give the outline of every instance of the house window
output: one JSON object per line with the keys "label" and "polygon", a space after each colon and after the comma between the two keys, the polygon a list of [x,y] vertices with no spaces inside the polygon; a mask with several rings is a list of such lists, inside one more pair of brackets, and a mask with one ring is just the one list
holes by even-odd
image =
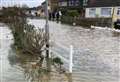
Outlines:
{"label": "house window", "polygon": [[111,8],[102,8],[101,11],[101,16],[107,16],[107,17],[111,16]]}
{"label": "house window", "polygon": [[117,12],[117,16],[118,14],[120,17],[120,8],[118,8]]}
{"label": "house window", "polygon": [[74,1],[72,0],[69,1],[69,6],[74,6]]}
{"label": "house window", "polygon": [[83,6],[87,6],[88,0],[83,0]]}
{"label": "house window", "polygon": [[75,3],[75,6],[79,6],[80,2],[81,1],[77,0]]}
{"label": "house window", "polygon": [[69,6],[79,6],[79,0],[69,0],[68,2]]}
{"label": "house window", "polygon": [[59,2],[59,6],[67,6],[67,2]]}
{"label": "house window", "polygon": [[89,11],[89,15],[91,16],[95,16],[96,12],[96,9],[95,8],[91,8]]}

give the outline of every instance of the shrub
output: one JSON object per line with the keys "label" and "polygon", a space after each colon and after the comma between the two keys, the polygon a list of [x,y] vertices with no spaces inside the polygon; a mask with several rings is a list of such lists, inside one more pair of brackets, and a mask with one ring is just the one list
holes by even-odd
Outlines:
{"label": "shrub", "polygon": [[72,17],[79,16],[79,14],[77,10],[68,10],[66,14],[68,16]]}
{"label": "shrub", "polygon": [[53,63],[60,64],[58,65],[63,65],[63,63],[61,59],[57,57],[53,59]]}
{"label": "shrub", "polygon": [[9,7],[7,8],[3,8],[0,12],[1,12],[0,15],[0,21],[2,22],[9,23],[13,23],[21,17],[25,17],[25,14],[23,10],[21,9],[23,8],[13,7]]}

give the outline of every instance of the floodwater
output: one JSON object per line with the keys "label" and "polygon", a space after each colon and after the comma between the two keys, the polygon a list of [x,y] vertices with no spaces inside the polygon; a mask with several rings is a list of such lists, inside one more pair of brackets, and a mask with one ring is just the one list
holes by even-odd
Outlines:
{"label": "floodwater", "polygon": [[13,37],[11,34],[11,32],[8,28],[8,27],[2,24],[1,23],[0,30],[0,82],[25,82],[24,76],[22,71],[17,68],[15,67],[17,66],[13,66],[17,63],[17,59],[15,57],[16,54],[12,52],[14,51],[12,49],[11,46],[13,43],[13,39],[12,41]]}
{"label": "floodwater", "polygon": [[[61,52],[60,55],[67,59],[69,58],[69,51],[67,54],[66,50],[68,50],[70,46],[71,45],[73,45],[74,49],[73,59],[74,63],[73,70],[73,80],[76,82],[120,82],[119,78],[120,78],[119,74],[120,69],[119,64],[120,66],[120,31],[112,29],[92,28],[93,29],[78,27],[80,26],[72,26],[66,25],[59,23],[51,21],[49,23],[50,32],[50,36],[52,45],[56,51]],[[45,23],[45,20],[33,19],[29,21],[38,27],[43,28]],[[65,67],[69,68],[68,67],[68,63],[65,62]],[[55,44],[59,44],[61,46],[55,46]],[[68,49],[65,50],[65,48],[68,48]],[[64,50],[63,48],[64,45]]]}
{"label": "floodwater", "polygon": [[[71,26],[58,23],[50,21],[49,24],[50,30],[50,34],[51,42],[53,43],[53,47],[58,48],[57,46],[54,46],[54,43],[61,45],[61,46],[58,47],[64,46],[64,47],[69,49],[69,45],[73,45],[74,49],[73,59],[74,63],[73,70],[73,82],[120,82],[119,77],[119,73],[120,69],[119,64],[120,66],[120,33],[111,30],[103,29],[86,29],[81,27],[75,26]],[[16,52],[12,47],[13,42],[11,32],[8,28],[9,27],[1,25],[0,28],[0,82],[28,82],[25,78],[25,73],[24,68],[23,70],[26,61],[24,60],[30,60],[34,57],[28,56],[30,57],[24,57],[22,54],[22,58],[20,55],[16,55]],[[33,20],[29,20],[29,22],[37,27],[44,28],[45,24],[45,20],[39,19],[31,19]],[[57,50],[61,50],[61,56],[62,56],[67,59],[68,59],[69,55],[66,51],[65,53],[64,50],[59,49]],[[65,64],[66,68],[67,66],[66,61]]]}

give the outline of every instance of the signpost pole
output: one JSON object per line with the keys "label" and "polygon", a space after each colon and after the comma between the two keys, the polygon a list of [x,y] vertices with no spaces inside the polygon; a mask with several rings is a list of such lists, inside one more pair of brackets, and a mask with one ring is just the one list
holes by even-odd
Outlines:
{"label": "signpost pole", "polygon": [[46,23],[45,27],[46,39],[46,56],[47,66],[47,70],[50,71],[51,71],[50,63],[50,59],[49,48],[49,27],[48,20],[49,16],[48,12],[49,14],[48,7],[48,0],[46,0],[46,6],[45,10],[46,16]]}

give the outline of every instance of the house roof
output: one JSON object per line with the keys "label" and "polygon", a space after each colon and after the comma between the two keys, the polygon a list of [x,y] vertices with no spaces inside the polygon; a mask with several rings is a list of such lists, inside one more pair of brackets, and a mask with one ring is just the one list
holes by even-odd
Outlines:
{"label": "house roof", "polygon": [[120,0],[88,0],[88,5],[85,7],[107,7],[116,6],[120,6]]}

